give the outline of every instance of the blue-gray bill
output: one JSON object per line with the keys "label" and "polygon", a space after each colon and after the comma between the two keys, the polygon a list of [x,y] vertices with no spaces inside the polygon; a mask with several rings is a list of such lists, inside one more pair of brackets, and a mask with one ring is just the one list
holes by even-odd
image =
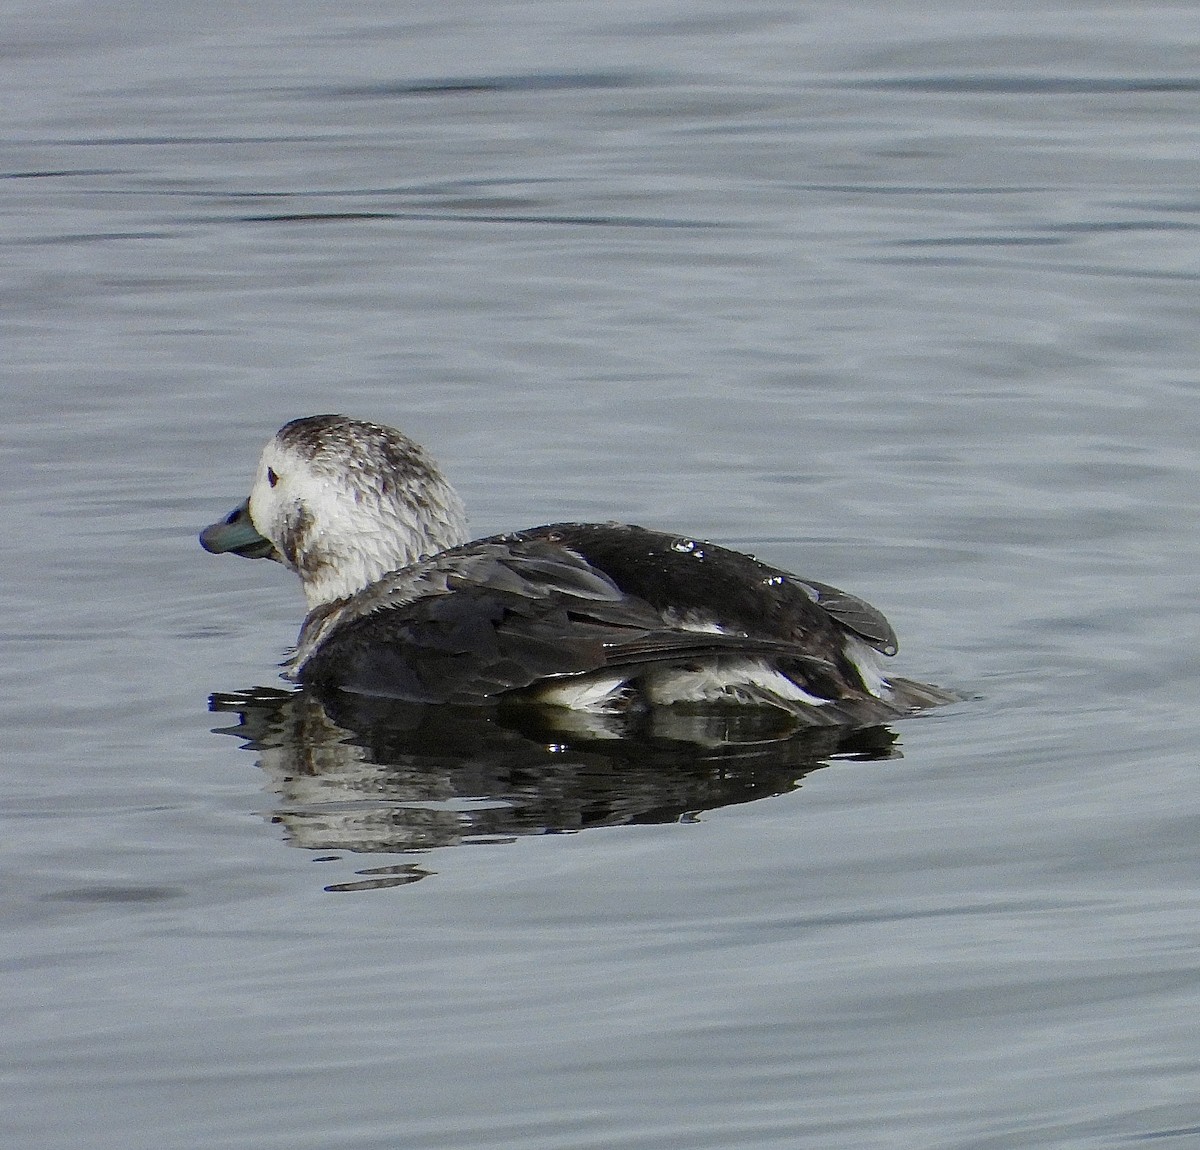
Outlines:
{"label": "blue-gray bill", "polygon": [[224,519],[205,527],[199,537],[201,547],[213,554],[232,553],[248,558],[262,558],[275,559],[279,558],[272,543],[259,533],[252,522],[246,499]]}

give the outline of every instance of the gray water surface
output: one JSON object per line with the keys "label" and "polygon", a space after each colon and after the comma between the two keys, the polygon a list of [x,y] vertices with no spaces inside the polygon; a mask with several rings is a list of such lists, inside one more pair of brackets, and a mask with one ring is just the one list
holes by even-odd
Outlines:
{"label": "gray water surface", "polygon": [[[135,4],[10,6],[0,17],[5,153],[0,169],[0,353],[4,396],[0,696],[5,743],[0,1121],[6,1145],[130,1150],[394,1148],[951,1148],[1193,1146],[1200,1142],[1195,610],[1200,375],[1200,23],[1193,5],[1013,4],[988,13],[951,3],[359,3]],[[331,409],[400,425],[434,451],[466,499],[477,534],[562,519],[620,519],[713,539],[862,595],[888,613],[902,640],[898,671],[959,689],[967,701],[894,726],[899,752],[759,756],[653,742],[616,749],[512,732],[363,749],[309,714],[208,709],[270,687],[304,610],[286,571],[201,553],[194,534],[243,496],[261,443],[287,418]]]}

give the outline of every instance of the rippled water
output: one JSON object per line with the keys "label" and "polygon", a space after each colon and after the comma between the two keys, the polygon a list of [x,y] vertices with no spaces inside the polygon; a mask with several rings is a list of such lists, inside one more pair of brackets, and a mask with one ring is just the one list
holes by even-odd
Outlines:
{"label": "rippled water", "polygon": [[[1193,1145],[1200,1138],[1194,660],[1200,228],[1199,25],[1193,6],[874,4],[275,4],[39,4],[0,15],[6,146],[0,172],[5,570],[0,705],[5,730],[3,1127],[12,1146],[144,1147],[660,1147],[983,1148]],[[354,736],[269,689],[304,608],[285,571],[203,555],[194,534],[242,495],[260,445],[286,418],[329,409],[399,424],[430,447],[459,486],[479,534],[558,519],[617,518],[713,538],[867,597],[897,625],[902,672],[955,687],[971,698],[850,747],[719,741],[710,730],[662,730],[612,742],[571,733],[437,725]]]}

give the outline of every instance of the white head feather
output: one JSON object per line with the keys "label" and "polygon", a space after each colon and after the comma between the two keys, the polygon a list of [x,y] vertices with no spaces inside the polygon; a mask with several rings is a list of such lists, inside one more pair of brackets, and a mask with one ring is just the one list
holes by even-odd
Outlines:
{"label": "white head feather", "polygon": [[281,561],[300,576],[309,609],[353,595],[388,573],[467,540],[465,511],[459,497],[421,447],[395,429],[338,415],[303,417],[284,426],[263,450],[247,506],[255,529],[273,545]]}

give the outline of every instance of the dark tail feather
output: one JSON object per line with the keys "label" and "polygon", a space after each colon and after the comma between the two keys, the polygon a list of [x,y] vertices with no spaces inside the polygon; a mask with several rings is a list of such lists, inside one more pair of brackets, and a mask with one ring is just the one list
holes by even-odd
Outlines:
{"label": "dark tail feather", "polygon": [[955,691],[901,677],[895,678],[889,677],[888,681],[893,690],[893,700],[902,713],[909,713],[962,700],[965,696]]}

